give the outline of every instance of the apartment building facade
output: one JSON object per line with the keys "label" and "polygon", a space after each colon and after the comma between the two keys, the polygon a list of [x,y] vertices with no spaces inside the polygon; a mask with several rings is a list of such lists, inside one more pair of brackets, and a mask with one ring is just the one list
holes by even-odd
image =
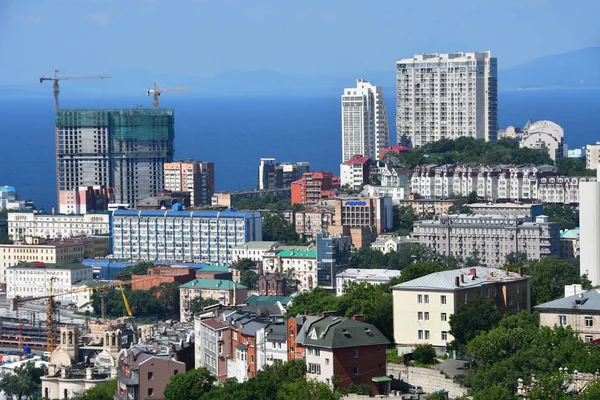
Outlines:
{"label": "apartment building facade", "polygon": [[588,169],[598,169],[598,166],[600,166],[600,142],[596,142],[595,144],[589,144],[585,146],[586,168]]}
{"label": "apartment building facade", "polygon": [[276,189],[290,186],[292,182],[302,178],[303,174],[310,171],[310,164],[307,162],[295,162],[277,163],[276,158],[261,158],[258,170],[258,184],[257,188],[260,190]]}
{"label": "apartment building facade", "polygon": [[109,213],[78,214],[50,214],[30,212],[12,212],[8,214],[8,233],[13,241],[22,241],[28,236],[50,239],[63,239],[83,236],[106,235],[110,234],[110,217]]}
{"label": "apartment building facade", "polygon": [[93,278],[92,268],[76,263],[49,264],[42,262],[36,262],[32,263],[21,263],[7,268],[6,277],[6,287],[7,299],[11,299],[18,296],[23,297],[33,297],[46,296],[50,294],[50,280],[53,279],[52,288],[54,294],[58,294],[72,291],[73,284]]}
{"label": "apartment building facade", "polygon": [[309,238],[313,238],[320,233],[327,232],[329,226],[332,224],[334,215],[334,210],[326,207],[315,207],[313,208],[297,212],[295,219],[295,227],[298,234]]}
{"label": "apartment building facade", "polygon": [[207,162],[190,160],[188,161],[170,162],[163,164],[163,189],[173,192],[190,192],[190,202],[191,206],[210,205],[212,201],[212,197],[215,191],[214,162]]}
{"label": "apartment building facade", "polygon": [[108,211],[108,204],[114,203],[115,199],[114,193],[114,189],[106,186],[97,185],[95,186],[84,186],[71,190],[63,190],[58,193],[59,201],[59,213],[64,214],[83,214],[93,212],[104,211]]}
{"label": "apartment building facade", "polygon": [[522,269],[517,273],[487,267],[475,267],[434,273],[403,283],[391,287],[393,298],[393,313],[394,337],[399,355],[412,352],[416,346],[426,343],[433,345],[439,355],[446,352],[447,346],[453,339],[450,333],[450,317],[456,313],[459,308],[468,304],[478,297],[492,301],[500,313],[513,314],[523,310],[530,311],[530,277],[522,275]]}
{"label": "apartment building facade", "polygon": [[385,105],[382,87],[373,85],[364,79],[358,79],[356,88],[346,88],[341,96],[342,118],[342,162],[348,161],[358,154],[367,156],[374,160],[378,159],[380,151],[389,146],[389,130],[387,110]]}
{"label": "apartment building facade", "polygon": [[550,327],[560,326],[564,327],[569,326],[573,329],[574,333],[580,337],[585,343],[600,339],[600,289],[595,288],[581,293],[544,303],[533,308],[540,313],[540,325]]}
{"label": "apartment building facade", "polygon": [[347,187],[353,190],[360,190],[365,185],[369,183],[369,173],[371,161],[369,157],[358,154],[343,162],[340,166],[340,178],[342,187]]}
{"label": "apartment building facade", "polygon": [[230,263],[232,259],[231,248],[244,243],[262,239],[262,218],[259,212],[246,212],[224,211],[219,212],[205,211],[192,212],[186,211],[152,211],[118,210],[113,212],[111,222],[111,233],[113,237],[112,252],[115,257],[130,260],[152,260],[175,261]]}
{"label": "apartment building facade", "polygon": [[6,284],[7,280],[6,272],[7,268],[22,263],[41,262],[51,264],[61,264],[73,262],[79,262],[87,258],[91,258],[102,257],[108,255],[110,251],[109,238],[106,236],[86,237],[56,241],[48,241],[44,239],[27,237],[25,243],[17,244],[0,244],[0,284]]}
{"label": "apartment building facade", "polygon": [[242,303],[248,296],[248,288],[244,285],[227,280],[217,279],[207,279],[199,278],[188,282],[179,286],[180,300],[180,321],[184,322],[192,319],[192,315],[190,310],[191,304],[194,299],[210,299],[215,300],[226,306],[235,306]]}
{"label": "apartment building facade", "polygon": [[305,292],[313,290],[318,284],[317,252],[314,246],[281,246],[279,248],[265,252],[262,265],[264,274],[279,273],[284,275],[290,279],[297,279],[298,287],[298,292]]}
{"label": "apartment building facade", "polygon": [[334,177],[331,172],[309,172],[303,174],[302,178],[291,183],[291,204],[300,204],[307,208],[319,205],[324,200],[331,199],[335,196],[334,183],[333,185]]}
{"label": "apartment building facade", "polygon": [[519,217],[496,215],[455,214],[451,215],[442,215],[431,220],[415,222],[413,232],[413,238],[419,243],[424,245],[441,254],[465,258],[471,256],[477,256],[482,264],[491,267],[499,267],[503,265],[507,255],[518,252],[526,254],[528,259],[536,260],[551,255],[560,256],[560,228],[558,223],[549,222],[547,216],[538,216],[535,221],[530,222],[528,218],[524,216]]}
{"label": "apartment building facade", "polygon": [[416,147],[443,139],[455,139],[461,137],[471,137],[495,142],[498,129],[497,104],[497,60],[491,56],[491,51],[482,52],[442,54],[424,54],[405,59],[398,60],[396,64],[397,88],[397,113],[396,122],[398,143],[409,143]]}

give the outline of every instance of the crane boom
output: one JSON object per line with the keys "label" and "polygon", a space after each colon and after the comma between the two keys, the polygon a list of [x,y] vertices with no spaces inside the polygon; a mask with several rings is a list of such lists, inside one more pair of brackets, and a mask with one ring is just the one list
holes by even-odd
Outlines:
{"label": "crane boom", "polygon": [[95,79],[108,79],[112,77],[108,76],[80,76],[60,77],[58,76],[59,70],[54,70],[54,77],[45,77],[43,76],[38,79],[41,84],[44,81],[53,81],[53,87],[54,101],[55,111],[59,111],[59,95],[60,91],[58,82],[61,80],[72,80]]}
{"label": "crane boom", "polygon": [[158,108],[159,102],[159,96],[164,92],[186,91],[188,91],[192,89],[190,88],[179,88],[159,89],[158,87],[158,83],[154,81],[154,88],[152,89],[147,89],[147,96],[150,96],[151,93],[153,93],[153,102],[154,108]]}

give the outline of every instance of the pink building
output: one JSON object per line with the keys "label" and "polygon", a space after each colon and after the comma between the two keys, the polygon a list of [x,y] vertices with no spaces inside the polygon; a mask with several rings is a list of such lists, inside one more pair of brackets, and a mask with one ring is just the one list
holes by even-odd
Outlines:
{"label": "pink building", "polygon": [[190,192],[190,205],[195,206],[203,204],[211,204],[212,196],[214,192],[214,162],[191,161],[185,161],[173,162],[164,164],[164,182],[163,189],[175,192]]}
{"label": "pink building", "polygon": [[81,186],[74,190],[63,190],[59,191],[59,213],[64,214],[83,214],[91,212],[108,210],[108,204],[114,202],[114,189],[104,186]]}

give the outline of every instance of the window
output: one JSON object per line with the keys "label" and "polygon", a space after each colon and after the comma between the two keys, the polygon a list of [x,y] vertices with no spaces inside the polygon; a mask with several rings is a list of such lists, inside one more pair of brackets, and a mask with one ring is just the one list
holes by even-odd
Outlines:
{"label": "window", "polygon": [[467,304],[468,302],[468,293],[465,293],[464,296],[464,304]]}
{"label": "window", "polygon": [[496,297],[497,297],[497,287],[494,287],[493,290],[493,296]]}
{"label": "window", "polygon": [[592,317],[585,317],[585,326],[588,327],[593,327],[593,321]]}
{"label": "window", "polygon": [[440,298],[441,304],[447,304],[447,300],[446,295],[441,295]]}
{"label": "window", "polygon": [[174,375],[177,375],[178,374],[178,370],[174,370]]}
{"label": "window", "polygon": [[148,372],[148,380],[153,380],[153,372]]}
{"label": "window", "polygon": [[423,320],[423,314],[422,312],[418,312],[418,320]]}
{"label": "window", "polygon": [[589,335],[586,335],[585,338],[585,342],[588,343],[592,341],[593,340],[593,336]]}
{"label": "window", "polygon": [[359,368],[355,366],[354,369],[354,375],[356,375],[354,376],[359,375]]}
{"label": "window", "polygon": [[445,313],[441,313],[441,321],[447,321],[447,314]]}
{"label": "window", "polygon": [[424,303],[427,304],[429,303],[429,295],[424,295]]}
{"label": "window", "polygon": [[564,326],[568,325],[567,324],[567,320],[566,315],[559,315],[558,317],[559,321],[559,325]]}
{"label": "window", "polygon": [[330,379],[328,378],[326,378],[326,384],[329,385],[330,383]]}
{"label": "window", "polygon": [[489,298],[490,298],[490,288],[488,288],[490,287],[486,288],[486,297]]}
{"label": "window", "polygon": [[519,294],[520,292],[520,286],[521,285],[517,284],[516,289],[516,293]]}
{"label": "window", "polygon": [[381,353],[382,349],[381,347],[378,347],[378,352]]}
{"label": "window", "polygon": [[320,356],[320,350],[321,349],[317,348],[315,349],[314,350],[314,355],[316,356]]}
{"label": "window", "polygon": [[429,340],[430,336],[430,332],[431,331],[427,330],[425,332],[425,340]]}
{"label": "window", "polygon": [[254,363],[254,357],[252,354],[250,358],[251,363]]}
{"label": "window", "polygon": [[442,331],[441,334],[441,340],[443,341],[447,341],[447,337],[448,339],[447,335],[448,335],[446,331]]}
{"label": "window", "polygon": [[424,315],[425,319],[424,317],[425,320],[429,320],[429,312],[425,312]]}
{"label": "window", "polygon": [[513,299],[512,295],[509,295],[508,300],[508,304],[511,305],[513,304]]}
{"label": "window", "polygon": [[321,370],[320,368],[320,364],[313,363],[309,363],[308,366],[308,372],[312,374],[320,375]]}
{"label": "window", "polygon": [[423,301],[423,296],[419,294],[417,297],[419,299],[417,299],[419,304],[421,304]]}
{"label": "window", "polygon": [[153,396],[153,388],[148,388],[148,396]]}
{"label": "window", "polygon": [[326,358],[325,361],[325,365],[328,366],[329,366],[329,361],[330,363],[329,358]]}
{"label": "window", "polygon": [[359,350],[355,349],[353,351],[353,358],[358,358],[358,351]]}
{"label": "window", "polygon": [[418,339],[421,340],[423,339],[423,330],[418,330]]}

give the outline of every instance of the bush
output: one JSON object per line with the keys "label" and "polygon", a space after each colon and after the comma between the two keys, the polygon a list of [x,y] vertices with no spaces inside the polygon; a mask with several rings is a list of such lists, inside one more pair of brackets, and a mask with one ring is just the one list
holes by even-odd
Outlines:
{"label": "bush", "polygon": [[436,360],[436,353],[434,347],[430,344],[424,344],[422,345],[418,345],[415,349],[413,353],[413,358],[415,362],[424,365],[430,365],[435,364]]}

